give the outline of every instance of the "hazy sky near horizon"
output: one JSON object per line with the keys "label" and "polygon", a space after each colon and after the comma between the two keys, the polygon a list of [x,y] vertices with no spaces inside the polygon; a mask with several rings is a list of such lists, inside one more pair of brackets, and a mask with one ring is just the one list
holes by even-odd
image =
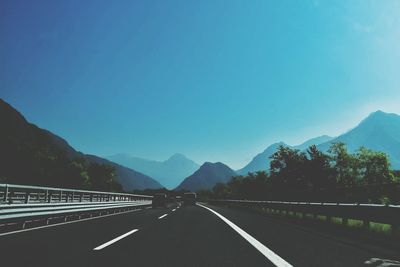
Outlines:
{"label": "hazy sky near horizon", "polygon": [[122,152],[141,157],[162,160],[178,151],[200,163],[207,161],[221,161],[236,169],[242,167],[270,144],[277,141],[298,144],[309,138],[324,134],[337,135],[353,127],[369,113],[378,109],[400,114],[400,1],[363,0],[341,1],[326,0],[280,1],[206,1],[138,1],[74,0],[56,1],[2,0],[0,6],[0,97],[22,112],[28,120],[67,139],[72,146],[86,153],[109,155]]}

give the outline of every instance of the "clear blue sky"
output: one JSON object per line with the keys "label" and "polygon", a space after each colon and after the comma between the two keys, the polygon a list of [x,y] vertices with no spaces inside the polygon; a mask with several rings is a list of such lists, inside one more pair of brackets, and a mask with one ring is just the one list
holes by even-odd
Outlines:
{"label": "clear blue sky", "polygon": [[293,145],[320,134],[338,135],[352,127],[367,114],[377,109],[400,113],[400,1],[363,0],[341,1],[325,0],[261,1],[149,1],[91,1],[71,0],[61,1],[1,0],[0,8],[0,96],[21,111],[30,121],[65,138],[78,150],[99,155],[107,155],[122,152],[153,159],[164,159],[176,152],[181,152],[200,163],[207,161],[222,161],[236,168],[242,167],[257,153],[273,142],[283,140]]}

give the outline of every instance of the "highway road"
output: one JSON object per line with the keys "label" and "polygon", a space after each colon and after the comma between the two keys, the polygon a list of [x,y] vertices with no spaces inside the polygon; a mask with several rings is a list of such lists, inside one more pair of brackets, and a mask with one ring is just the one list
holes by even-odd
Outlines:
{"label": "highway road", "polygon": [[400,256],[394,251],[384,250],[372,244],[360,244],[360,242],[352,242],[339,236],[332,236],[310,228],[289,223],[258,213],[230,208],[207,205],[203,206],[181,206],[174,204],[167,208],[143,209],[120,214],[9,234],[0,236],[0,266],[186,266],[307,266],[400,266],[400,265],[379,265],[381,261],[368,265],[366,261],[375,258],[394,260]]}

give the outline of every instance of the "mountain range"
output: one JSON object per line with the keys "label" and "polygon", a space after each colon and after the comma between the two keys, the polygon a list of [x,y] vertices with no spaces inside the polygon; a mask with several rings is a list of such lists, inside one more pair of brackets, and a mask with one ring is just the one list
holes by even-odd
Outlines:
{"label": "mountain range", "polygon": [[[67,141],[49,131],[30,123],[16,110],[0,98],[0,180],[9,182],[8,178],[13,176],[21,178],[20,182],[29,184],[43,174],[41,169],[46,167],[46,158],[56,157],[61,150],[70,159],[84,158],[90,163],[108,164],[115,167],[117,179],[125,191],[136,189],[154,189],[163,187],[188,190],[209,189],[219,182],[225,182],[237,174],[244,175],[249,172],[264,171],[269,169],[270,156],[275,152],[280,145],[290,146],[282,142],[273,144],[257,155],[243,168],[236,172],[223,163],[214,163],[206,162],[201,166],[181,154],[176,154],[164,161],[148,160],[123,154],[118,154],[104,158],[79,152],[69,145]],[[336,137],[324,136],[313,138],[299,145],[290,147],[301,150],[305,150],[311,145],[315,144],[321,150],[326,152],[332,143],[340,141],[345,143],[351,153],[363,146],[372,150],[383,151],[389,155],[393,169],[400,170],[400,116],[396,114],[377,111],[372,113],[355,127],[343,134]],[[54,164],[51,174],[61,173],[62,168],[57,172],[58,167]]]}
{"label": "mountain range", "polygon": [[400,169],[400,116],[393,113],[386,113],[379,110],[373,113],[372,113],[354,128],[347,132],[331,140],[331,141],[320,144],[316,147],[324,151],[327,151],[332,142],[342,142],[346,144],[350,152],[353,152],[362,146],[373,150],[385,152],[389,156],[392,168],[397,170]]}
{"label": "mountain range", "polygon": [[354,128],[341,135],[335,137],[331,137],[326,135],[310,139],[303,143],[297,146],[290,146],[283,142],[274,143],[268,147],[262,152],[255,156],[246,166],[241,169],[237,170],[237,174],[244,175],[249,172],[264,171],[268,171],[270,159],[269,158],[277,149],[281,145],[290,147],[301,150],[304,150],[311,145],[315,145],[322,151],[327,152],[332,143],[337,142],[343,142],[347,145],[349,152],[354,152],[362,146],[373,150],[385,152],[389,156],[391,163],[393,169],[400,169],[400,116],[393,113],[386,113],[382,111],[377,111],[372,113]]}
{"label": "mountain range", "polygon": [[[31,176],[39,176],[44,171],[38,170],[40,161],[44,154],[47,157],[55,157],[59,153],[65,153],[69,159],[83,158],[91,163],[106,164],[115,167],[117,179],[122,186],[124,190],[129,191],[136,189],[143,189],[150,188],[154,189],[163,187],[157,181],[150,177],[131,169],[97,156],[85,154],[77,151],[65,140],[47,130],[39,128],[35,125],[30,123],[16,110],[11,106],[0,98],[0,122],[1,128],[0,137],[0,162],[1,166],[0,171],[0,178],[5,179],[12,177],[28,185],[38,177],[28,177]],[[60,161],[58,169],[63,169],[66,163]],[[39,168],[46,168],[46,164],[42,164]],[[58,177],[53,177],[56,182]],[[25,169],[29,170],[24,172]]]}
{"label": "mountain range", "polygon": [[183,154],[176,153],[166,160],[164,161],[159,161],[149,160],[137,157],[134,157],[127,154],[118,154],[105,157],[112,161],[133,169],[152,177],[162,184],[165,188],[172,189],[176,187],[181,183],[183,179],[192,174],[199,169],[200,165],[193,161],[189,159]]}
{"label": "mountain range", "polygon": [[295,146],[291,146],[283,142],[275,143],[269,146],[262,152],[256,155],[246,166],[241,169],[237,170],[237,173],[241,175],[245,175],[250,172],[263,171],[267,171],[269,168],[270,156],[276,152],[279,146],[288,146],[296,149],[303,150],[307,149],[311,145],[317,145],[326,142],[328,142],[334,138],[326,135],[310,139],[299,145]]}
{"label": "mountain range", "polygon": [[197,191],[201,189],[210,189],[218,183],[225,183],[229,181],[232,177],[237,175],[237,173],[226,165],[220,162],[214,163],[206,162],[195,172],[191,175],[184,179],[182,182],[175,190],[182,190]]}

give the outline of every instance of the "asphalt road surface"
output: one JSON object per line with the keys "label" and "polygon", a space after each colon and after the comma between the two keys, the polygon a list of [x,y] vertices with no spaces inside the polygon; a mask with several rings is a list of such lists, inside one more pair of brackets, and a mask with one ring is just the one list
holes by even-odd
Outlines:
{"label": "asphalt road surface", "polygon": [[104,217],[5,235],[0,235],[0,266],[175,266],[219,266],[308,266],[379,266],[382,260],[372,260],[373,264],[368,265],[364,262],[374,258],[395,260],[396,252],[386,251],[372,245],[359,244],[343,239],[290,223],[286,223],[261,214],[231,208],[211,206],[186,206],[172,205],[167,208],[145,209]]}

